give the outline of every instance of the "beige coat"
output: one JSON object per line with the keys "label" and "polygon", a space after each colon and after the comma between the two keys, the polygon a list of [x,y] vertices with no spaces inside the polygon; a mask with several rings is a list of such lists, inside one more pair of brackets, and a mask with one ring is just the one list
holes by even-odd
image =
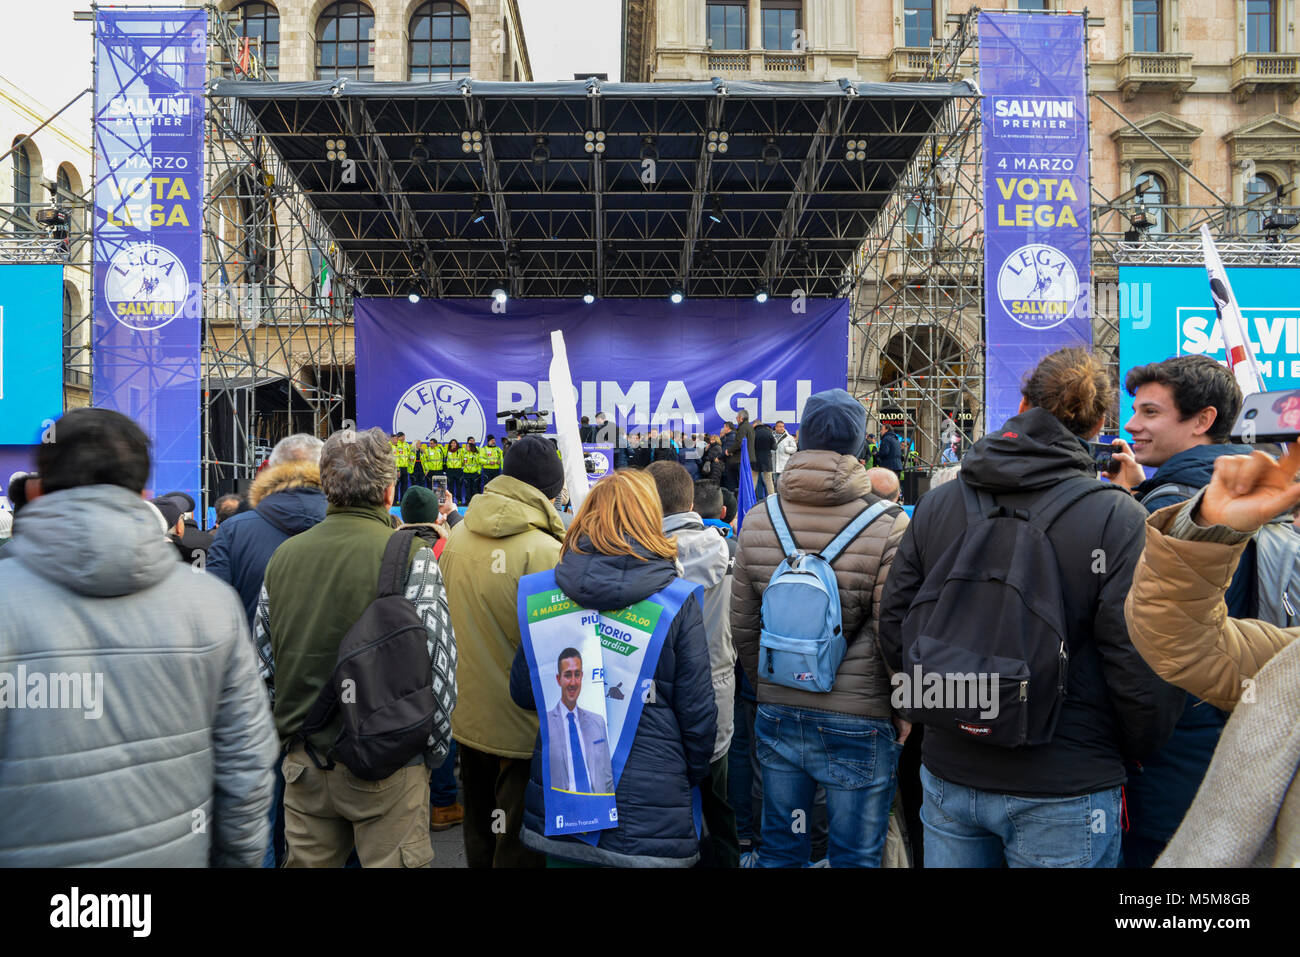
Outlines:
{"label": "beige coat", "polygon": [[1261,621],[1230,618],[1223,598],[1248,539],[1221,527],[1195,529],[1188,520],[1200,496],[1187,503],[1161,509],[1148,518],[1146,546],[1135,572],[1125,611],[1132,643],[1159,677],[1223,709],[1233,711],[1195,801],[1157,866],[1293,866],[1300,863],[1300,783],[1295,778],[1300,755],[1300,656],[1299,629],[1284,629]]}

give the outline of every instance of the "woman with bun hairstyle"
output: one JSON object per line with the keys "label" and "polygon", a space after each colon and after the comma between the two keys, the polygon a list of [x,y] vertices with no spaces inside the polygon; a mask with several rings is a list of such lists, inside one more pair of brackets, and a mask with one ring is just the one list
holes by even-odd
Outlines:
{"label": "woman with bun hairstyle", "polygon": [[[1130,642],[1123,606],[1144,541],[1145,510],[1124,490],[1086,485],[1099,479],[1089,447],[1116,401],[1116,391],[1102,362],[1083,349],[1069,348],[1048,355],[1026,376],[1019,413],[978,441],[963,459],[959,477],[922,497],[900,545],[881,601],[879,637],[885,659],[892,671],[904,671],[903,636],[911,605],[931,575],[948,582],[944,553],[968,531],[969,488],[996,513],[1023,520],[1049,515],[1048,503],[1055,497],[1058,513],[1044,534],[1055,558],[1066,644],[1060,665],[1065,686],[1050,739],[1037,744],[1001,748],[979,738],[979,728],[958,723],[927,722],[920,750],[924,863],[928,867],[1115,867],[1120,863],[1121,801],[1125,759],[1139,760],[1160,748],[1171,733],[1184,705],[1181,692],[1157,678]],[[987,608],[973,607],[963,618],[931,612],[932,640],[992,649],[999,623]],[[1059,599],[1056,595],[1035,595],[1036,608],[1047,609]],[[989,556],[989,569],[1015,567],[1002,556]],[[906,633],[916,635],[915,618]]]}

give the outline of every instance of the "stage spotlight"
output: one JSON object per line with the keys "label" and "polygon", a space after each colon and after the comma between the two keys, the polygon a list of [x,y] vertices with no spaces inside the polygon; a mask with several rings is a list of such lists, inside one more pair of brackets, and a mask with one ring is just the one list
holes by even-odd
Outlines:
{"label": "stage spotlight", "polygon": [[765,287],[760,287],[756,293],[754,298],[757,303],[762,304],[767,303],[769,296]]}
{"label": "stage spotlight", "polygon": [[674,289],[669,296],[670,300],[673,304],[680,304],[684,298],[684,293],[679,289]]}
{"label": "stage spotlight", "polygon": [[711,197],[710,210],[708,214],[709,219],[714,223],[721,223],[723,219],[722,210],[722,203],[720,195],[715,193]]}
{"label": "stage spotlight", "polygon": [[474,224],[483,223],[486,214],[483,210],[483,197],[480,193],[475,196],[473,210],[471,216],[471,222]]}
{"label": "stage spotlight", "polygon": [[492,297],[495,302],[499,304],[503,304],[507,302],[508,296],[505,290],[499,287],[492,290]]}
{"label": "stage spotlight", "polygon": [[772,136],[767,136],[765,142],[766,144],[762,152],[762,160],[765,165],[770,166],[775,166],[780,163],[782,156],[780,149],[776,144],[776,138]]}
{"label": "stage spotlight", "polygon": [[659,158],[659,153],[657,149],[655,137],[646,135],[642,139],[642,145],[639,158],[643,162],[648,159],[654,162],[658,162]]}
{"label": "stage spotlight", "polygon": [[478,130],[463,130],[461,134],[462,146],[463,153],[481,153],[483,149],[483,133]]}
{"label": "stage spotlight", "polygon": [[606,133],[602,130],[586,130],[584,133],[584,151],[590,154],[592,153],[603,154],[606,148]]}
{"label": "stage spotlight", "polygon": [[548,136],[540,135],[535,138],[535,144],[531,154],[532,162],[536,164],[540,164],[548,162],[551,157],[551,152],[548,145]]}
{"label": "stage spotlight", "polygon": [[412,292],[407,297],[409,302],[413,304],[419,303],[421,298],[418,293]]}
{"label": "stage spotlight", "polygon": [[866,159],[867,140],[863,139],[849,139],[846,143],[846,160],[853,161],[861,161]]}
{"label": "stage spotlight", "polygon": [[1300,222],[1295,214],[1275,211],[1264,217],[1262,227],[1265,232],[1279,232],[1294,229]]}
{"label": "stage spotlight", "polygon": [[420,167],[427,163],[430,157],[429,151],[424,144],[423,137],[416,137],[410,156],[412,162],[415,166]]}
{"label": "stage spotlight", "polygon": [[593,304],[596,298],[594,290],[590,287],[588,287],[582,298],[585,304],[589,305]]}
{"label": "stage spotlight", "polygon": [[707,135],[706,150],[711,153],[724,153],[728,151],[729,132],[722,130],[710,129]]}

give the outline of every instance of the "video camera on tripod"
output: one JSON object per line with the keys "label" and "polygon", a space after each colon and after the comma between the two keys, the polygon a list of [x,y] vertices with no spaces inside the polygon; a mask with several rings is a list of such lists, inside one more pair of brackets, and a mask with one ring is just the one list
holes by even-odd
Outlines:
{"label": "video camera on tripod", "polygon": [[533,434],[544,433],[548,426],[544,420],[549,416],[549,412],[534,409],[510,410],[501,411],[497,415],[498,420],[505,419],[505,427],[507,438],[513,441],[527,434]]}

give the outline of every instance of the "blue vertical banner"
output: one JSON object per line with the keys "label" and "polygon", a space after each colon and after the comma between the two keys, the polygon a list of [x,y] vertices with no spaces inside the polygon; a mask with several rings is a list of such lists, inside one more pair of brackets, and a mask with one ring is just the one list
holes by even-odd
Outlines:
{"label": "blue vertical banner", "polygon": [[1089,122],[1086,80],[1086,31],[1084,15],[979,13],[979,46],[982,124],[985,237],[986,429],[993,431],[1018,411],[1021,379],[1043,356],[1068,345],[1091,347],[1091,306]]}
{"label": "blue vertical banner", "polygon": [[202,220],[207,19],[204,9],[98,9],[95,40],[94,405],[122,412],[137,421],[153,440],[152,492],[180,490],[200,499]]}

